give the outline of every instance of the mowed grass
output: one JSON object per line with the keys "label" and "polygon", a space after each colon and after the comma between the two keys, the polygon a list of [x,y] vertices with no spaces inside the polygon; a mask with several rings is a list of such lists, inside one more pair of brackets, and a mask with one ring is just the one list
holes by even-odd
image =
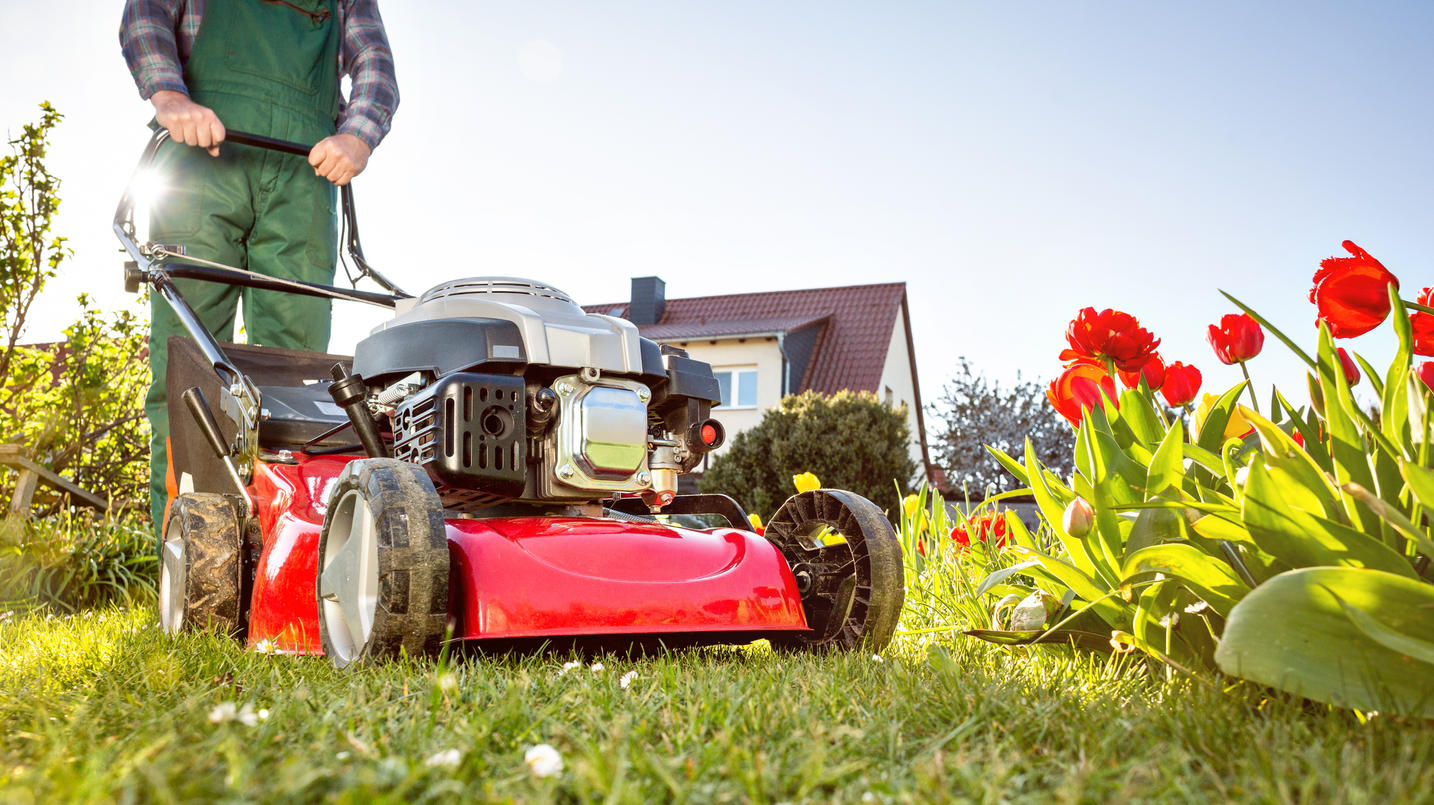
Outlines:
{"label": "mowed grass", "polygon": [[[689,650],[637,658],[532,654],[396,662],[351,673],[334,671],[322,658],[260,655],[216,635],[165,636],[147,610],[113,610],[61,619],[22,615],[0,625],[0,801],[336,800],[341,802],[494,800],[651,802],[792,801],[1325,801],[1358,802],[1427,801],[1434,788],[1434,732],[1428,723],[1379,717],[1365,719],[1244,688],[1224,692],[1186,681],[1168,682],[1131,663],[1049,649],[1014,652],[967,640],[931,650],[900,640],[878,661],[863,655],[783,655],[763,648]],[[554,777],[536,778],[524,764],[524,750],[543,742],[559,749],[566,768]],[[210,713],[224,701],[269,712],[262,721],[211,723]],[[428,761],[458,749],[456,766]],[[563,673],[562,664],[576,658],[584,664]]]}

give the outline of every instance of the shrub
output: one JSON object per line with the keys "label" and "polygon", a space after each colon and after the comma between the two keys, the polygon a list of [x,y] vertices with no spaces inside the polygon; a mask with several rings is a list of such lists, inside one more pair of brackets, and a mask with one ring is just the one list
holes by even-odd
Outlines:
{"label": "shrub", "polygon": [[910,433],[905,406],[889,407],[870,392],[839,392],[828,397],[811,391],[783,398],[777,406],[767,411],[759,425],[736,435],[727,451],[714,459],[699,483],[702,492],[730,494],[752,512],[769,517],[789,496],[793,475],[813,471],[828,487],[846,489],[875,501],[890,500],[894,480],[902,495],[908,491],[917,466],[910,455]]}
{"label": "shrub", "polygon": [[85,514],[64,514],[30,521],[6,520],[0,531],[0,607],[7,610],[46,607],[63,612],[75,612],[112,603],[148,603],[154,599],[158,571],[153,534],[144,515],[98,521]]}

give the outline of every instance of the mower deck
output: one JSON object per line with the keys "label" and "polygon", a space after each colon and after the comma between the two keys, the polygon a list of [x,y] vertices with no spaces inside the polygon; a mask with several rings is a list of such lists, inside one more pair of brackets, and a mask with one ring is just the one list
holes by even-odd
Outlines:
{"label": "mower deck", "polygon": [[[606,635],[703,636],[699,642],[745,642],[765,634],[807,630],[801,599],[786,561],[775,546],[752,533],[731,528],[693,530],[660,524],[597,518],[534,516],[447,519],[446,527],[451,563],[449,598],[455,638],[465,640],[555,639]],[[263,543],[256,570],[248,632],[250,645],[267,639],[283,651],[321,655],[315,588],[317,547],[330,487],[351,456],[309,458],[301,457],[298,464],[260,464],[254,482]]]}

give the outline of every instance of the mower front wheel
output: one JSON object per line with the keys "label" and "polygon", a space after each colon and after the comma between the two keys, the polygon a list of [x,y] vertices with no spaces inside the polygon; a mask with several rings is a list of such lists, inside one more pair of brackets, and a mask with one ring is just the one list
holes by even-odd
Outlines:
{"label": "mower front wheel", "polygon": [[210,493],[187,493],[178,496],[171,505],[161,546],[161,564],[158,602],[161,629],[171,634],[205,628],[216,628],[236,638],[243,634],[242,578],[243,566],[239,500],[232,496]]}
{"label": "mower front wheel", "polygon": [[900,542],[881,510],[864,497],[845,490],[819,489],[791,496],[770,519],[764,534],[781,551],[794,575],[810,632],[772,639],[775,646],[792,649],[881,651],[892,639],[904,600],[904,570]]}
{"label": "mower front wheel", "polygon": [[449,562],[443,507],[433,484],[421,467],[393,459],[356,459],[345,466],[334,485],[319,540],[316,587],[322,650],[340,668],[398,656],[403,650],[412,655],[436,652],[443,638],[447,622]]}

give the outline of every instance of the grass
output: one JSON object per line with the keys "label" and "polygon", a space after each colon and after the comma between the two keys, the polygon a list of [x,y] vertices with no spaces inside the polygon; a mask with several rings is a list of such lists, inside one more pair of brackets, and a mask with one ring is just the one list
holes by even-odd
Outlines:
{"label": "grass", "polygon": [[[877,661],[868,656],[781,656],[758,646],[660,654],[637,660],[607,655],[562,673],[565,653],[469,657],[457,662],[403,661],[350,673],[335,672],[324,659],[259,655],[216,635],[165,636],[147,609],[112,609],[64,618],[22,613],[0,624],[0,801],[216,800],[342,801],[878,801],[1078,802],[1111,800],[1425,802],[1434,785],[1434,728],[1424,722],[1352,715],[1239,686],[1227,692],[1187,680],[1163,681],[1132,661],[1047,648],[1012,651],[968,640],[932,648],[904,637]],[[525,749],[542,742],[561,751],[566,768],[554,778],[534,778],[523,763]],[[223,701],[270,712],[264,721],[211,723],[209,715]],[[426,760],[448,749],[461,750],[457,766],[427,765]],[[618,680],[629,671],[637,673],[625,690]]]}
{"label": "grass", "polygon": [[72,613],[113,603],[147,605],[153,602],[158,563],[154,536],[144,515],[95,518],[87,513],[67,512],[41,519],[25,520],[11,517],[0,520],[0,610],[22,610],[41,608],[57,612]]}

